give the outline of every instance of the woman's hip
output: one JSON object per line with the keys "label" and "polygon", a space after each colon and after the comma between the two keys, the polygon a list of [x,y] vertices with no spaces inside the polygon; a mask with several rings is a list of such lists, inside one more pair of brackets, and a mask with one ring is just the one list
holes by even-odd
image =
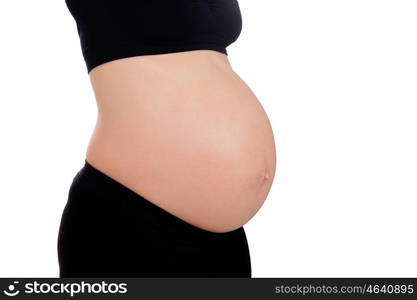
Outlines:
{"label": "woman's hip", "polygon": [[63,212],[58,237],[58,254],[61,277],[251,277],[250,255],[244,227],[226,233],[217,233],[201,229],[169,213],[100,171],[85,161],[84,165],[74,178],[69,190],[68,200]]}

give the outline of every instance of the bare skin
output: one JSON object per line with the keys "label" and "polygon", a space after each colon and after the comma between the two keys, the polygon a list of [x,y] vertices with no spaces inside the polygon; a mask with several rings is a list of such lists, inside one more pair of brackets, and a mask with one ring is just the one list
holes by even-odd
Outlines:
{"label": "bare skin", "polygon": [[226,232],[239,228],[250,220],[262,206],[269,192],[275,175],[276,157],[274,138],[268,118],[259,101],[247,85],[233,70],[226,55],[209,49],[176,53],[124,58],[108,62],[93,69],[90,73],[90,79],[96,96],[98,115],[96,126],[87,149],[86,157],[88,162],[120,183],[172,214],[197,227],[214,232]]}

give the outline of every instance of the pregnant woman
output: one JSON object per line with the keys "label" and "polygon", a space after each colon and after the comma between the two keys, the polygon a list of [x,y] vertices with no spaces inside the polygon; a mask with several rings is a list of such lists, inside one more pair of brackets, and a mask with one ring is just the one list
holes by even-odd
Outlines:
{"label": "pregnant woman", "polygon": [[234,71],[229,63],[226,48],[238,38],[242,28],[240,7],[236,0],[138,0],[134,1],[96,0],[66,0],[68,8],[75,20],[87,69],[97,103],[98,112],[96,125],[87,149],[84,164],[73,180],[62,216],[58,237],[58,257],[61,277],[251,277],[250,253],[243,225],[253,217],[267,198],[275,175],[276,159],[274,138],[269,120],[259,101],[247,85]]}

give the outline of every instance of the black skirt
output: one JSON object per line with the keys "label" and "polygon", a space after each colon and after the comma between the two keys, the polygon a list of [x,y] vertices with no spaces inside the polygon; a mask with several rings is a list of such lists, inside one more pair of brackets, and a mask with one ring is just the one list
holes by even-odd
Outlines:
{"label": "black skirt", "polygon": [[251,260],[244,227],[226,233],[216,233],[196,227],[157,206],[94,167],[85,160],[85,164],[74,178],[69,191],[68,200],[63,212],[59,230],[57,247],[60,277],[114,277],[118,278],[125,277],[251,277]]}

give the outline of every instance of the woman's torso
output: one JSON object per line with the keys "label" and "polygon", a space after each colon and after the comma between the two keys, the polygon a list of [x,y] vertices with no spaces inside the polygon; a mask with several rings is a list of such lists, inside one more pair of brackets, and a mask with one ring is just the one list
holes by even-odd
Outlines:
{"label": "woman's torso", "polygon": [[233,70],[226,55],[212,50],[199,50],[167,54],[132,57],[112,61],[99,66],[90,72],[90,77],[98,105],[98,120],[87,150],[87,159],[92,165],[150,201],[180,218],[198,227],[215,232],[226,232],[242,226],[259,210],[269,193],[275,173],[276,161],[275,147],[272,129],[266,114],[257,98],[244,82]]}

